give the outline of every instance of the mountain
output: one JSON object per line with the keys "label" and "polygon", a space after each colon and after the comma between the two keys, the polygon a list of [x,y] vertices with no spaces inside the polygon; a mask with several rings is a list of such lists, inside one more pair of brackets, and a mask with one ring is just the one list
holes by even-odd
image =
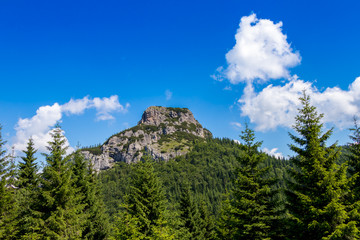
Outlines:
{"label": "mountain", "polygon": [[136,126],[125,130],[112,136],[102,145],[90,148],[83,148],[82,152],[86,159],[90,159],[93,163],[95,169],[100,170],[111,168],[115,162],[123,162],[130,163],[139,161],[146,151],[155,159],[166,161],[175,157],[184,155],[190,151],[194,143],[204,141],[208,138],[212,138],[211,132],[203,127],[194,117],[192,112],[186,108],[171,108],[156,106],[151,106],[145,110],[140,120]]}

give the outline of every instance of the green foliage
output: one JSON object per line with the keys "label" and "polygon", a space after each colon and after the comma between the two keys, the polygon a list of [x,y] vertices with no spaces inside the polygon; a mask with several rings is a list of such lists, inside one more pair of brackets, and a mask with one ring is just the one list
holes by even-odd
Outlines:
{"label": "green foliage", "polygon": [[141,162],[133,165],[129,193],[126,197],[123,206],[123,208],[119,215],[120,222],[126,226],[115,226],[116,239],[126,239],[135,237],[147,239],[172,239],[172,234],[167,226],[166,211],[166,205],[167,203],[160,180],[157,176],[154,170],[153,163],[149,156],[145,155]]}
{"label": "green foliage", "polygon": [[19,187],[22,188],[26,188],[31,189],[37,187],[39,178],[38,175],[38,168],[36,163],[35,162],[37,158],[34,156],[36,153],[36,149],[35,151],[33,140],[30,138],[27,145],[27,149],[22,152],[26,155],[25,156],[20,158],[23,160],[19,164]]}
{"label": "green foliage", "polygon": [[110,229],[110,225],[108,217],[105,212],[105,208],[99,188],[98,181],[96,177],[96,173],[93,168],[92,164],[87,160],[85,160],[83,156],[79,150],[74,153],[73,158],[73,163],[72,167],[73,175],[73,187],[79,191],[76,193],[83,196],[78,204],[85,206],[82,211],[83,215],[83,220],[86,219],[83,226],[82,239],[105,239],[109,234]]}
{"label": "green foliage", "polygon": [[300,136],[290,135],[291,139],[296,143],[290,145],[291,150],[298,154],[292,161],[294,165],[290,172],[292,178],[289,182],[289,189],[287,190],[288,204],[287,206],[290,216],[290,239],[356,239],[358,232],[355,221],[351,221],[345,200],[348,190],[348,180],[346,176],[346,164],[339,166],[336,163],[340,153],[339,148],[334,144],[326,148],[326,142],[332,133],[332,129],[322,133],[323,124],[321,122],[323,115],[316,112],[316,108],[310,105],[310,98],[305,93],[301,99],[302,107],[299,111],[294,128]]}
{"label": "green foliage", "polygon": [[259,165],[265,161],[265,155],[258,152],[258,148],[261,146],[261,142],[255,142],[255,136],[253,131],[246,125],[246,129],[242,133],[241,138],[243,141],[244,156],[238,159],[240,165],[236,170],[236,176],[233,187],[231,190],[230,200],[224,203],[225,210],[222,212],[228,216],[222,219],[223,223],[219,224],[227,230],[222,230],[223,238],[229,239],[270,239],[271,233],[276,231],[272,227],[274,223],[279,217],[277,210],[277,204],[274,200],[276,192],[270,188],[276,182],[272,179],[266,178],[270,167],[262,167]]}
{"label": "green foliage", "polygon": [[41,208],[43,215],[44,225],[42,230],[43,238],[56,239],[77,239],[81,238],[83,229],[84,222],[83,211],[84,205],[79,204],[83,197],[73,185],[72,174],[69,158],[65,156],[67,147],[65,145],[66,141],[59,126],[58,126],[51,132],[52,140],[47,147],[50,153],[45,155],[47,164],[44,168],[42,176],[42,186],[40,189],[40,196]]}
{"label": "green foliage", "polygon": [[360,228],[360,214],[359,216],[360,208],[360,151],[360,127],[358,126],[356,118],[354,118],[354,127],[349,130],[353,133],[349,136],[352,141],[352,143],[348,146],[347,150],[346,155],[348,159],[349,168],[348,170],[350,179],[349,180],[350,184],[350,188],[348,200],[352,210],[351,214],[352,219],[356,221],[358,229]]}
{"label": "green foliage", "polygon": [[176,112],[177,114],[184,113],[188,113],[189,111],[189,109],[187,108],[181,108],[167,107],[167,110]]}
{"label": "green foliage", "polygon": [[28,142],[26,150],[22,152],[26,155],[20,158],[23,160],[19,163],[19,167],[18,184],[19,188],[17,191],[17,199],[19,207],[17,217],[17,223],[18,227],[17,238],[20,239],[41,239],[42,235],[40,232],[43,225],[42,214],[39,210],[40,206],[37,200],[39,197],[39,182],[38,167],[36,163],[34,144],[32,139],[30,138]]}
{"label": "green foliage", "polygon": [[[195,142],[191,150],[187,155],[178,157],[167,162],[159,161],[153,163],[155,171],[162,181],[166,195],[171,207],[172,212],[177,210],[176,205],[180,202],[182,184],[186,179],[192,191],[194,201],[198,203],[204,201],[209,209],[210,216],[217,218],[220,213],[220,207],[222,200],[222,196],[227,190],[233,186],[233,180],[236,168],[239,164],[237,159],[243,157],[243,151],[240,145],[229,139],[208,139],[207,142]],[[111,217],[119,210],[119,206],[124,203],[124,196],[129,193],[131,165],[122,162],[116,163],[114,167],[105,171],[101,171],[99,174],[101,185],[104,195],[104,201]],[[264,167],[270,167],[269,173],[269,177],[280,179],[280,181],[273,185],[273,189],[279,189],[285,186],[284,179],[287,175],[286,167],[289,167],[289,161],[267,157],[261,165]]]}
{"label": "green foliage", "polygon": [[14,195],[13,180],[14,168],[10,160],[11,159],[6,153],[4,146],[6,142],[2,139],[2,135],[1,133],[2,127],[0,124],[0,239],[14,239],[15,233],[16,233],[15,224],[16,208]]}
{"label": "green foliage", "polygon": [[98,145],[87,147],[85,147],[81,148],[81,151],[88,151],[94,155],[98,155],[97,156],[102,154],[102,148],[101,150],[102,145],[100,144],[96,144]]}
{"label": "green foliage", "polygon": [[202,233],[200,227],[201,227],[200,222],[200,218],[199,213],[197,207],[192,198],[190,187],[187,183],[182,188],[179,205],[180,219],[180,225],[184,230],[185,233],[183,237],[185,239],[201,239],[202,237]]}

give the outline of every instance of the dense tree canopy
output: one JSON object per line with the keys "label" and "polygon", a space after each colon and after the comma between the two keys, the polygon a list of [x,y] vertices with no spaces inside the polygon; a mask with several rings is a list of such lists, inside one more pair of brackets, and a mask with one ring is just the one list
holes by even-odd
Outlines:
{"label": "dense tree canopy", "polygon": [[301,99],[302,107],[299,111],[294,128],[300,136],[289,134],[295,144],[291,144],[290,148],[298,155],[292,159],[294,166],[290,171],[292,179],[289,182],[289,189],[287,190],[288,202],[288,207],[293,226],[289,226],[292,233],[291,238],[296,239],[356,239],[358,232],[355,222],[351,220],[345,200],[348,192],[348,180],[346,176],[346,163],[340,166],[336,164],[341,150],[334,144],[327,147],[326,142],[331,135],[332,129],[322,133],[323,125],[321,122],[323,115],[317,113],[316,108],[310,104],[310,97],[304,93]]}
{"label": "dense tree canopy", "polygon": [[290,134],[293,143],[289,146],[297,155],[289,160],[273,158],[260,151],[261,142],[255,141],[255,132],[247,127],[242,131],[240,144],[230,139],[207,138],[201,141],[192,138],[188,154],[166,161],[156,161],[146,154],[140,162],[131,164],[118,162],[110,169],[97,173],[89,160],[85,159],[80,150],[67,154],[67,142],[60,127],[56,126],[51,133],[52,138],[48,145],[48,152],[44,154],[46,162],[43,168],[38,168],[36,148],[30,138],[15,172],[13,157],[6,153],[0,126],[0,239],[200,239],[359,239],[360,207],[360,129],[356,122],[351,130],[352,143],[341,148],[335,144],[326,146],[333,129],[323,132],[322,117],[310,103],[310,98],[305,93],[301,100],[302,105],[296,118],[294,128],[298,135]]}

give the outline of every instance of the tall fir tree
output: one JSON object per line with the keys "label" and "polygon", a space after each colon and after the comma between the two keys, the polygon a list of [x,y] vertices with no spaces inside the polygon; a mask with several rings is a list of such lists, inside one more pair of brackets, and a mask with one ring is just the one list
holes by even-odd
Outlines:
{"label": "tall fir tree", "polygon": [[350,176],[350,190],[348,200],[351,205],[352,211],[352,219],[356,220],[358,229],[360,226],[360,211],[360,128],[356,118],[354,118],[354,126],[350,129],[351,133],[350,138],[353,141],[349,145],[348,161],[349,167],[348,171]]}
{"label": "tall fir tree", "polygon": [[356,119],[354,119],[354,127],[349,130],[353,133],[349,136],[352,141],[349,145],[349,150],[350,150],[348,155],[349,163],[349,171],[351,178],[352,176],[353,183],[352,188],[352,192],[354,195],[354,197],[357,201],[360,200],[360,147],[360,128]]}
{"label": "tall fir tree", "polygon": [[42,206],[44,224],[43,233],[45,239],[80,239],[82,236],[84,222],[82,211],[84,207],[81,203],[82,194],[78,194],[79,190],[73,187],[72,173],[69,156],[66,156],[67,145],[65,147],[66,141],[61,129],[58,125],[51,131],[52,140],[48,144],[48,154],[44,154],[46,158],[46,165],[43,171],[40,192],[40,199]]}
{"label": "tall fir tree", "polygon": [[221,225],[230,229],[221,231],[226,234],[231,234],[231,236],[222,236],[227,239],[271,239],[271,235],[273,222],[277,220],[279,216],[277,210],[277,204],[275,200],[276,191],[271,190],[271,186],[276,182],[267,176],[269,169],[268,167],[261,167],[261,163],[265,160],[265,155],[258,152],[258,148],[261,146],[261,142],[256,142],[254,131],[248,128],[246,123],[246,128],[240,136],[243,141],[242,147],[244,151],[244,156],[238,160],[240,164],[236,171],[236,178],[234,182],[234,187],[231,193],[232,197],[226,205],[228,209],[224,213],[230,216],[223,218],[226,222]]}
{"label": "tall fir tree", "polygon": [[184,231],[183,238],[184,239],[203,239],[203,232],[201,231],[200,216],[196,205],[192,197],[190,186],[188,183],[183,183],[183,184],[179,201],[179,207],[180,215],[179,213],[180,220],[180,224]]}
{"label": "tall fir tree", "polygon": [[208,206],[204,200],[201,200],[200,202],[199,209],[199,213],[200,223],[199,221],[201,232],[202,230],[202,238],[208,240],[212,240],[217,239],[217,237],[215,229],[215,221],[214,217],[210,214],[208,207]]}
{"label": "tall fir tree", "polygon": [[26,188],[31,189],[35,187],[37,187],[39,178],[38,173],[38,168],[36,163],[37,157],[36,159],[35,155],[37,151],[34,147],[34,143],[32,138],[30,138],[28,142],[26,150],[22,152],[26,155],[22,157],[21,156],[22,162],[19,162],[19,178],[18,180],[20,189],[21,188]]}
{"label": "tall fir tree", "polygon": [[153,161],[149,155],[145,155],[140,162],[137,163],[132,166],[132,177],[129,195],[127,195],[123,209],[120,213],[115,228],[115,239],[173,239],[173,235],[170,231],[168,224],[166,212],[166,206],[167,202],[165,196],[162,185],[154,170]]}
{"label": "tall fir tree", "polygon": [[41,231],[43,226],[43,221],[41,218],[42,214],[40,210],[39,212],[40,205],[38,201],[39,195],[39,179],[38,168],[36,163],[36,159],[35,155],[37,151],[35,149],[33,140],[30,138],[28,142],[27,147],[23,152],[26,155],[20,158],[23,160],[19,164],[18,185],[19,189],[17,191],[17,199],[19,206],[17,217],[17,239],[41,239],[42,237]]}
{"label": "tall fir tree", "polygon": [[78,194],[83,195],[81,202],[84,206],[83,213],[86,220],[84,223],[84,229],[82,235],[82,239],[92,239],[96,240],[105,239],[108,237],[110,229],[109,220],[107,215],[105,212],[105,208],[104,204],[102,200],[102,196],[98,185],[96,173],[90,161],[86,160],[79,150],[74,153],[73,158],[73,164],[72,168],[74,181],[73,184],[74,188],[79,190]]}
{"label": "tall fir tree", "polygon": [[295,120],[294,130],[301,136],[296,136],[290,133],[290,137],[296,143],[289,145],[290,149],[297,154],[292,160],[294,167],[289,171],[292,178],[288,183],[289,190],[286,191],[288,202],[287,206],[290,216],[289,223],[291,223],[289,235],[289,239],[310,239],[314,240],[321,239],[358,239],[358,230],[355,222],[350,220],[348,211],[348,207],[345,203],[345,199],[348,192],[348,180],[346,176],[346,164],[339,166],[336,163],[340,152],[336,143],[327,148],[326,142],[331,135],[332,129],[322,133],[323,124],[320,122],[324,114],[318,114],[315,107],[310,104],[310,98],[304,91],[303,95],[300,99],[302,106]]}
{"label": "tall fir tree", "polygon": [[5,145],[6,142],[2,139],[2,127],[0,124],[0,239],[15,239],[16,233],[16,223],[15,221],[16,213],[15,194],[13,182],[14,169],[13,164],[10,156],[6,154]]}

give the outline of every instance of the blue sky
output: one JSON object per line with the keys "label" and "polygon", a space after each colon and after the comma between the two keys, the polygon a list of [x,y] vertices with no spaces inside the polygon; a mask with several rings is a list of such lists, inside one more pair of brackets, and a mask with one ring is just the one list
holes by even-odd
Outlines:
{"label": "blue sky", "polygon": [[[237,125],[248,121],[256,131],[258,139],[264,141],[263,146],[270,150],[275,148],[284,155],[291,154],[287,145],[290,141],[287,132],[291,130],[291,117],[294,113],[300,88],[308,88],[316,106],[327,116],[326,127],[336,127],[332,141],[338,140],[342,144],[347,143],[352,116],[360,114],[360,91],[356,80],[360,75],[360,19],[358,15],[359,1],[158,1],[15,1],[5,0],[0,2],[0,76],[1,84],[0,107],[0,122],[3,126],[3,135],[10,145],[14,144],[20,149],[28,136],[38,134],[38,147],[46,141],[46,133],[53,121],[59,120],[72,147],[79,143],[84,146],[101,143],[111,135],[137,123],[146,107],[154,105],[189,108],[198,120],[216,136],[237,139],[241,129]],[[263,56],[254,57],[241,53],[243,48],[257,51],[257,44],[265,44],[265,52],[268,62],[258,62]],[[272,45],[266,45],[272,42],[284,53],[272,56]],[[239,28],[240,20],[247,28]],[[233,58],[226,57],[234,49]],[[234,37],[240,31],[239,42]],[[279,67],[284,68],[275,74]],[[243,75],[249,69],[249,75]],[[242,46],[240,40],[246,41]]]}

